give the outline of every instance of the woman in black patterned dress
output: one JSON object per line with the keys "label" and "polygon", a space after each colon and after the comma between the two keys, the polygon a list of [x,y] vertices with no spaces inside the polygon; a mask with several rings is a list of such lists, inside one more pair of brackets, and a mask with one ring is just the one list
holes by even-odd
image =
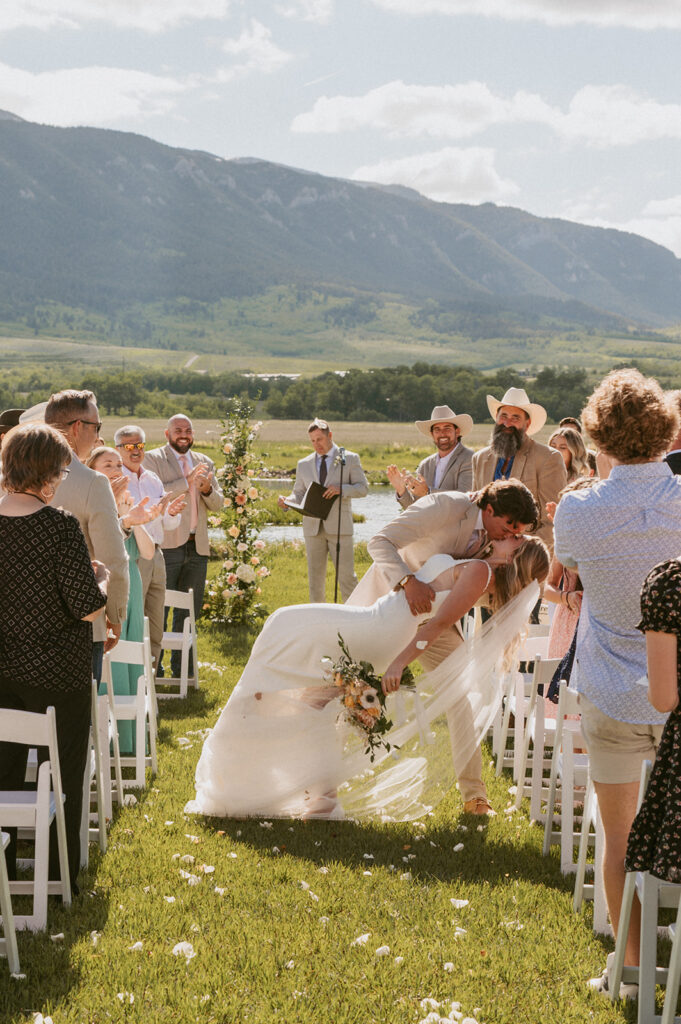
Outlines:
{"label": "woman in black patterned dress", "polygon": [[649,700],[658,711],[670,713],[660,742],[647,791],[630,833],[625,863],[626,871],[645,870],[657,877],[675,883],[681,883],[681,660],[679,649],[681,637],[681,563],[677,558],[656,565],[645,580],[641,595],[642,618],[638,628],[646,633]]}
{"label": "woman in black patterned dress", "polygon": [[[100,564],[97,577],[78,521],[68,512],[48,506],[71,460],[71,451],[63,435],[45,424],[28,424],[14,428],[4,437],[2,449],[2,482],[5,492],[0,501],[0,707],[43,713],[50,705],[54,706],[65,809],[69,869],[73,890],[80,863],[79,839],[84,775],[91,716],[92,621],[103,611],[105,603],[106,570]],[[23,786],[28,748],[10,743],[0,743],[0,790],[20,790]],[[50,878],[57,877],[58,858],[53,827],[50,838]],[[16,874],[15,835],[6,856],[11,878]]]}

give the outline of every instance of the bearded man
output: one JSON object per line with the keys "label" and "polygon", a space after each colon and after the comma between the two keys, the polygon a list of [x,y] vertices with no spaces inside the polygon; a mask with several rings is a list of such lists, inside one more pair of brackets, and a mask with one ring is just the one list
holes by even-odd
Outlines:
{"label": "bearded man", "polygon": [[509,388],[500,401],[488,394],[487,404],[495,424],[489,446],[475,453],[473,457],[473,486],[476,491],[495,480],[517,479],[523,482],[533,495],[539,508],[539,520],[535,532],[552,551],[553,547],[553,529],[546,513],[546,502],[558,502],[558,495],[567,482],[566,468],[561,454],[548,446],[533,440],[531,436],[540,430],[546,422],[547,414],[542,406],[530,402],[524,389]]}

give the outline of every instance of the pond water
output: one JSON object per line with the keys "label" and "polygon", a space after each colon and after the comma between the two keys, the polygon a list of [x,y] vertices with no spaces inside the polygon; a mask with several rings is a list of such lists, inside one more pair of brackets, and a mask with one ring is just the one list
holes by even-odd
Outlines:
{"label": "pond water", "polygon": [[[377,532],[400,512],[393,488],[389,486],[370,485],[368,496],[353,500],[353,511],[365,517],[365,523],[354,523],[354,542],[368,541]],[[302,525],[291,525],[281,526],[267,526],[260,531],[259,536],[269,543],[284,541],[303,541],[303,532]],[[283,480],[262,479],[257,481],[257,486],[261,488],[266,487],[279,493],[290,494],[291,481],[287,479]],[[209,530],[209,534],[216,540],[222,536],[222,530]]]}

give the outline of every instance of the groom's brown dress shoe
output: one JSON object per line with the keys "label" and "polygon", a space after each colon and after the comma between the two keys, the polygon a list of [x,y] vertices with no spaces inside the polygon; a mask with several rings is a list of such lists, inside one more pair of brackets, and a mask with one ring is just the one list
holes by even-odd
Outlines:
{"label": "groom's brown dress shoe", "polygon": [[467,801],[464,803],[463,808],[464,812],[472,815],[485,816],[494,813],[492,807],[486,798],[478,797]]}

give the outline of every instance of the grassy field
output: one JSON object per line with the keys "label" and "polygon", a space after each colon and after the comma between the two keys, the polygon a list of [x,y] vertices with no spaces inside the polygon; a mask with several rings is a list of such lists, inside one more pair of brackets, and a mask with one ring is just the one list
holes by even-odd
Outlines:
{"label": "grassy field", "polygon": [[[92,849],[91,865],[70,912],[52,905],[47,935],[21,934],[19,946],[25,980],[14,980],[0,969],[0,1020],[5,1024],[27,1024],[40,1012],[57,1024],[189,1024],[327,1024],[416,1024],[432,1011],[425,999],[438,1000],[442,1017],[456,1000],[462,1014],[485,1024],[609,1024],[635,1020],[635,1006],[612,1005],[586,989],[584,980],[600,970],[611,944],[592,935],[590,912],[572,914],[570,880],[561,876],[556,849],[550,858],[541,858],[541,830],[529,822],[526,811],[508,815],[510,778],[484,770],[498,815],[481,825],[463,817],[456,791],[422,823],[381,825],[346,822],[244,821],[186,818],[182,807],[193,794],[193,774],[205,729],[213,725],[247,658],[255,632],[202,627],[200,637],[201,691],[161,706],[159,772],[134,805],[117,812],[105,856]],[[263,583],[268,608],[306,600],[304,552],[287,545],[266,552],[274,574]],[[173,955],[177,943],[190,943],[195,956]],[[367,568],[366,551],[358,551],[358,570]],[[454,908],[451,899],[469,900],[464,908]],[[355,938],[369,934],[365,945],[354,945]],[[181,869],[199,880],[190,886]],[[389,946],[389,955],[375,955],[381,946]]]}

